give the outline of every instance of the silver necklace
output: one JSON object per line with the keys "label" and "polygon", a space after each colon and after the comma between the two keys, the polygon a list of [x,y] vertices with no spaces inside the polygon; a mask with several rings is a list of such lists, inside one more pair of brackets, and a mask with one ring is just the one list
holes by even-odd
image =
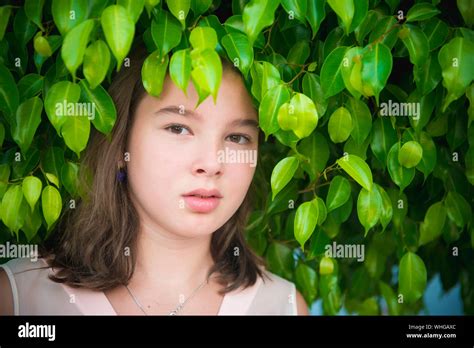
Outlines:
{"label": "silver necklace", "polygon": [[[177,315],[184,307],[187,302],[208,282],[206,278],[198,287],[194,289],[192,293],[183,301],[182,302],[180,301],[178,305],[168,314],[171,315]],[[127,284],[125,286],[135,303],[145,315],[149,315],[148,314],[144,309],[140,302],[132,292],[129,288]]]}

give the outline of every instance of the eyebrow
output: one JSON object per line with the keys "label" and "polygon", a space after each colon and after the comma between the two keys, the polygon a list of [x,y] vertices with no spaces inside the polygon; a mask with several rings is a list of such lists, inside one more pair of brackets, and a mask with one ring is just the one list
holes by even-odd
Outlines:
{"label": "eyebrow", "polygon": [[[172,105],[174,106],[169,106],[162,108],[155,112],[155,114],[167,113],[176,114],[182,116],[193,116],[198,118],[203,116],[200,114],[190,109],[184,108],[183,113],[181,111],[180,107]],[[237,119],[229,123],[230,126],[246,126],[253,127],[259,129],[259,124],[257,120],[248,118],[244,118],[240,119]]]}

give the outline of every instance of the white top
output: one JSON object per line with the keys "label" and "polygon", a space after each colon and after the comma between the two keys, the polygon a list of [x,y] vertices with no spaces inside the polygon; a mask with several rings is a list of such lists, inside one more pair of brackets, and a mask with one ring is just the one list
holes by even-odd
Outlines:
{"label": "white top", "polygon": [[[15,315],[117,315],[104,292],[83,288],[75,288],[59,283],[54,282],[48,278],[48,274],[53,274],[53,268],[39,268],[49,265],[40,257],[36,263],[27,258],[11,260],[0,266],[4,269],[9,279],[13,296]],[[294,283],[284,279],[264,269],[264,273],[271,279],[259,277],[254,285],[243,289],[242,287],[226,294],[217,315],[297,315],[296,298],[296,289]]]}

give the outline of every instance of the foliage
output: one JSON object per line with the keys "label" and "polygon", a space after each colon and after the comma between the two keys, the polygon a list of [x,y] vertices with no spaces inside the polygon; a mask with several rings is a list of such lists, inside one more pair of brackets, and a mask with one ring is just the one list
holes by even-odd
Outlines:
{"label": "foliage", "polygon": [[[1,240],[38,243],[48,238],[63,211],[82,196],[76,180],[81,152],[86,148],[92,127],[109,135],[116,119],[116,109],[106,89],[115,73],[129,64],[128,55],[134,41],[143,39],[150,53],[142,68],[143,85],[150,95],[160,96],[166,71],[183,91],[191,80],[198,92],[200,102],[209,97],[215,100],[222,76],[220,55],[229,59],[241,72],[259,110],[260,126],[265,135],[257,175],[256,207],[247,226],[247,239],[255,251],[266,258],[271,271],[295,282],[309,304],[321,297],[325,314],[336,314],[343,307],[352,314],[415,314],[423,308],[422,297],[428,281],[439,272],[445,292],[460,281],[465,313],[474,313],[474,231],[471,188],[474,183],[474,85],[474,34],[472,30],[474,3],[469,0],[446,1],[352,0],[235,0],[231,2],[207,0],[26,0],[23,6],[7,5],[0,6],[0,147]],[[56,105],[81,102],[96,103],[96,117],[66,117]],[[363,260],[327,254],[327,247],[335,244],[342,247],[364,245]],[[215,14],[223,9],[233,13],[222,20]]]}

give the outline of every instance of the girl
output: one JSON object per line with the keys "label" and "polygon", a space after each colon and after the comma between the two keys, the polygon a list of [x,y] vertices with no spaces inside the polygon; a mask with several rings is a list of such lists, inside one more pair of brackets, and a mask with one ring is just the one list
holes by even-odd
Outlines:
{"label": "girl", "polygon": [[[230,63],[223,61],[223,76],[216,102],[210,97],[197,107],[198,95],[191,82],[185,94],[166,75],[163,91],[158,99],[145,93],[141,79],[141,67],[146,53],[142,50],[131,58],[130,67],[123,67],[108,90],[117,108],[117,119],[110,139],[97,132],[93,133],[81,167],[81,185],[87,185],[87,197],[63,218],[52,245],[34,265],[27,259],[14,259],[0,267],[0,293],[0,314],[99,314],[126,315],[189,314],[193,315],[258,314],[309,314],[304,299],[292,283],[266,270],[262,260],[247,247],[243,234],[250,206],[255,165],[244,160],[257,152],[259,139],[258,116],[241,76]],[[239,161],[229,161],[222,153],[247,154]]]}

